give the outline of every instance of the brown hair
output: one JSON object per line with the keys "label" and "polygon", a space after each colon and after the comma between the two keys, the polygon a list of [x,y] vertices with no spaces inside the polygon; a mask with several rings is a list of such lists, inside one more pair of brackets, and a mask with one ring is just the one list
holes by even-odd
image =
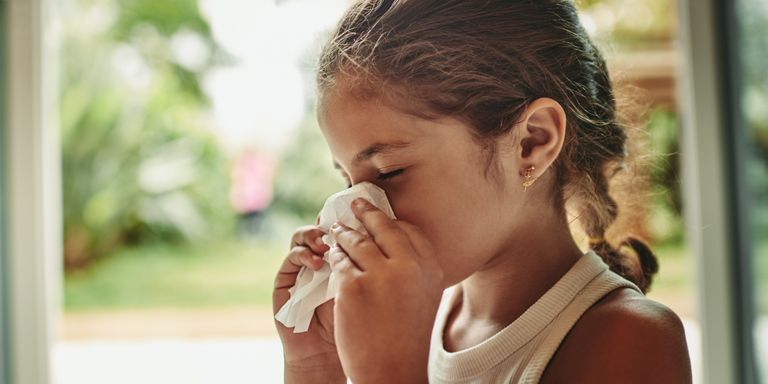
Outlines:
{"label": "brown hair", "polygon": [[[317,78],[321,98],[342,86],[352,89],[376,92],[402,110],[424,117],[452,116],[468,124],[489,155],[496,153],[497,139],[508,133],[530,102],[542,97],[552,98],[564,107],[567,123],[563,150],[552,165],[556,179],[557,200],[575,212],[583,230],[591,238],[603,238],[618,216],[617,202],[609,195],[609,182],[618,171],[625,170],[627,133],[624,126],[618,122],[614,94],[604,59],[580,24],[574,5],[567,0],[358,0],[347,12],[321,53]],[[656,258],[645,241],[626,235],[615,248],[605,241],[590,246],[614,271],[632,281],[646,292],[658,267]],[[623,246],[628,246],[637,254],[636,258],[624,253]]]}

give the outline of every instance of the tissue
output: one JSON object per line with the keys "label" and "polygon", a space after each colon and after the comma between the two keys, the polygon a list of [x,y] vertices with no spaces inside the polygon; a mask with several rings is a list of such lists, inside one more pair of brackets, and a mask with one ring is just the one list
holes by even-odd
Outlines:
{"label": "tissue", "polygon": [[[306,267],[302,267],[298,274],[295,285],[289,289],[291,297],[274,317],[287,327],[294,327],[294,334],[307,331],[315,310],[318,306],[335,297],[338,290],[328,259],[329,255],[327,251],[323,257],[324,263],[323,267],[316,271]],[[383,190],[372,183],[366,182],[361,182],[328,198],[320,213],[319,225],[325,234],[322,239],[325,244],[332,246],[334,242],[329,233],[329,229],[335,222],[339,222],[363,234],[368,235],[362,223],[355,216],[351,209],[351,202],[360,197],[364,198],[380,209],[391,218],[395,220],[395,215]]]}

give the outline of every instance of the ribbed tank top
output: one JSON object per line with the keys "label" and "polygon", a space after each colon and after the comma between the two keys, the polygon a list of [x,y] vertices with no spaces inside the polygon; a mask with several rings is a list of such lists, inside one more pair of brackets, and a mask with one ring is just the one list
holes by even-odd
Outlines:
{"label": "ribbed tank top", "polygon": [[429,360],[429,383],[538,383],[545,368],[565,337],[578,320],[592,305],[617,288],[629,287],[641,292],[637,286],[610,270],[598,255],[590,250],[584,254],[566,274],[521,316],[503,330],[474,347],[456,352],[447,352],[443,346],[443,338],[446,321],[459,291],[454,288],[446,289],[440,305],[432,335]]}

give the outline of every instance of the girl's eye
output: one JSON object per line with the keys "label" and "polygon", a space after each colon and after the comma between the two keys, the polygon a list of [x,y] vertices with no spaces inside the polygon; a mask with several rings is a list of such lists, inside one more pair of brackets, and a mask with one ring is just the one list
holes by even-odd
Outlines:
{"label": "girl's eye", "polygon": [[392,172],[379,174],[377,178],[379,180],[388,180],[393,178],[403,173],[405,169],[400,169]]}

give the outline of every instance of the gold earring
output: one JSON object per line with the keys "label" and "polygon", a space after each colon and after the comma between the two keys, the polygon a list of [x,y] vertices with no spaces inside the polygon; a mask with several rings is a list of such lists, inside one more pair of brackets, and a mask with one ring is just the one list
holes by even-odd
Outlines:
{"label": "gold earring", "polygon": [[523,184],[525,188],[523,192],[527,191],[527,187],[532,185],[538,178],[529,179],[531,178],[531,171],[535,169],[535,168],[536,167],[532,166],[530,168],[526,169],[525,174],[526,181]]}

